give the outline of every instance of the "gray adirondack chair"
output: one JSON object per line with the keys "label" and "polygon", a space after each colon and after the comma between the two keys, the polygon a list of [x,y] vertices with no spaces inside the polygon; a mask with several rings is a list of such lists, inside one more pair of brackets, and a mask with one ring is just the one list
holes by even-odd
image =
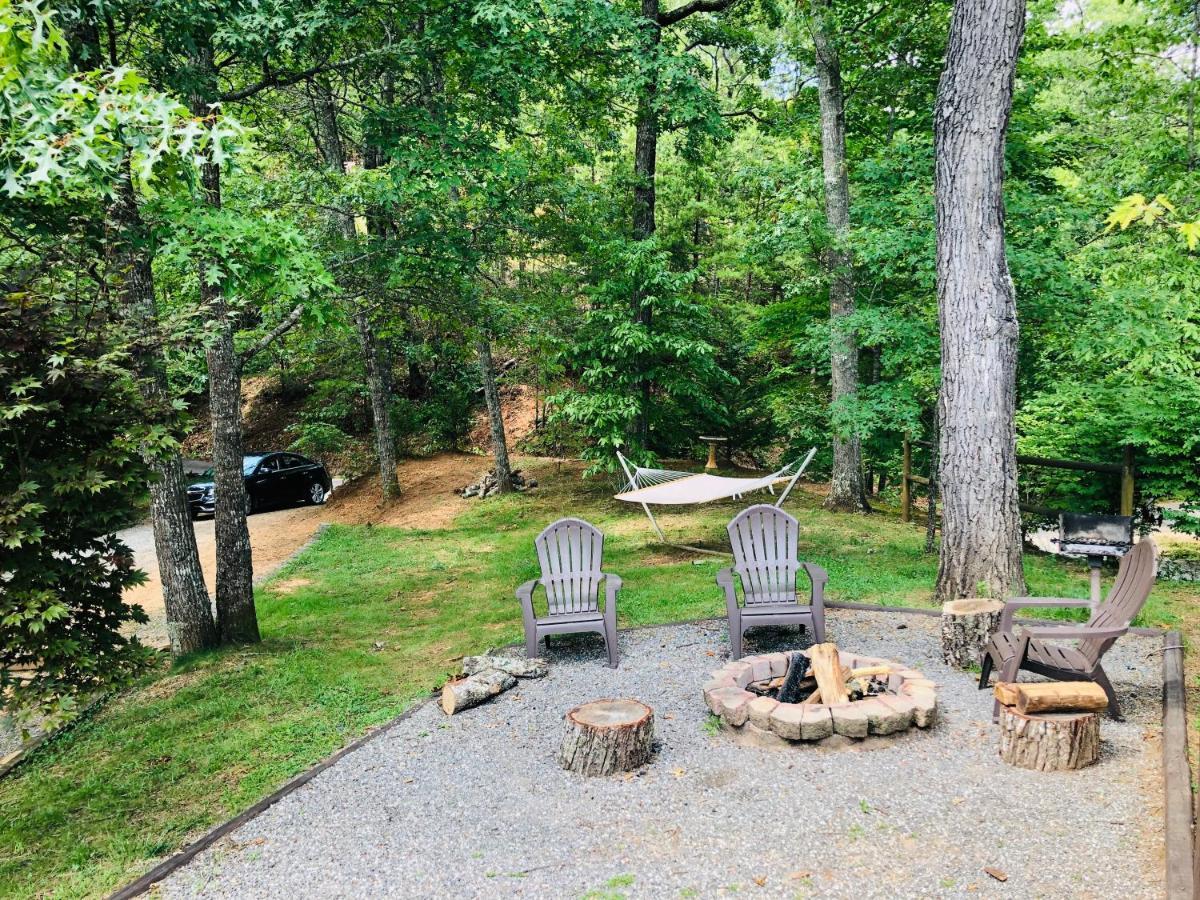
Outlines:
{"label": "gray adirondack chair", "polygon": [[[1015,598],[1006,602],[997,631],[982,654],[979,688],[985,689],[994,667],[1002,681],[1015,681],[1021,669],[1062,681],[1088,680],[1099,684],[1108,696],[1108,712],[1115,719],[1121,718],[1116,694],[1101,664],[1102,657],[1117,639],[1126,633],[1148,598],[1155,580],[1158,550],[1152,539],[1146,537],[1121,559],[1117,576],[1105,600],[1096,607],[1088,622],[1082,625],[1023,626],[1018,634],[1013,632],[1012,618],[1020,610],[1039,607],[1090,607],[1091,600],[1058,598]],[[1078,641],[1074,646],[1055,643],[1064,640]],[[994,720],[999,714],[999,702],[994,705]]]}
{"label": "gray adirondack chair", "polygon": [[[541,570],[541,577],[522,584],[515,592],[522,606],[527,654],[536,657],[538,641],[548,634],[598,632],[604,637],[610,667],[617,668],[618,658],[616,619],[617,595],[623,582],[617,575],[602,572],[603,534],[588,522],[575,518],[563,518],[546,527],[534,541]],[[539,584],[545,589],[548,613],[541,618],[535,614],[532,594]],[[605,601],[603,611],[598,606],[600,582],[605,584]]]}
{"label": "gray adirondack chair", "polygon": [[[797,624],[812,628],[815,643],[824,642],[824,589],[829,577],[822,567],[798,560],[798,521],[787,513],[770,504],[760,504],[749,507],[734,518],[727,527],[735,562],[734,566],[718,571],[716,581],[725,591],[733,659],[742,657],[743,635],[748,628],[768,625]],[[811,581],[810,604],[799,604],[797,594],[797,576],[802,569]],[[744,605],[739,605],[733,577],[736,572],[741,583]]]}

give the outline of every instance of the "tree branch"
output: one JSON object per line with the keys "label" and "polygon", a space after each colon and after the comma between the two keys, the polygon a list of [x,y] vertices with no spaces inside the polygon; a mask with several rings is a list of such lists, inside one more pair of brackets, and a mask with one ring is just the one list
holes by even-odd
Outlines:
{"label": "tree branch", "polygon": [[286,317],[269,332],[253,345],[245,349],[239,356],[239,364],[243,365],[259,353],[267,348],[276,340],[292,328],[300,321],[304,308],[303,304],[297,304]]}
{"label": "tree branch", "polygon": [[351,67],[368,58],[389,52],[392,47],[385,47],[355,55],[337,63],[326,61],[298,72],[278,74],[272,72],[264,65],[264,76],[259,81],[236,90],[232,90],[218,96],[214,102],[226,103],[245,100],[269,88],[287,87],[326,72],[340,71]]}
{"label": "tree branch", "polygon": [[718,12],[726,10],[734,4],[737,0],[690,0],[692,1],[674,9],[660,12],[658,16],[658,24],[662,27],[667,27],[683,20],[694,14],[704,12]]}

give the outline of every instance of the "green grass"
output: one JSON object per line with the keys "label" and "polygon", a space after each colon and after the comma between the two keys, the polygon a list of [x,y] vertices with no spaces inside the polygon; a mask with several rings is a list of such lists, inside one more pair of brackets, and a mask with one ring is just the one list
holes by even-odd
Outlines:
{"label": "green grass", "polygon": [[[722,561],[651,545],[642,511],[611,501],[611,485],[585,482],[548,464],[530,464],[543,486],[532,494],[474,504],[450,529],[426,532],[365,526],[329,528],[316,544],[259,592],[259,615],[265,640],[260,646],[190,658],[151,674],[138,686],[46,745],[0,784],[0,895],[96,896],[131,879],[208,827],[237,813],[353,738],[396,715],[456,670],[459,657],[520,639],[520,616],[512,588],[537,574],[530,541],[549,520],[568,513],[585,516],[606,531],[606,568],[623,576],[620,623],[632,625],[724,615],[723,600],[712,579]],[[788,507],[802,521],[802,554],[830,570],[830,598],[893,605],[927,605],[936,570],[936,558],[923,553],[924,531],[885,513],[868,516],[830,516],[810,497],[798,496]],[[670,538],[718,545],[735,503],[662,516]],[[1086,597],[1087,568],[1029,556],[1027,570],[1031,593]],[[1194,595],[1180,586],[1159,587],[1141,621],[1170,625]]]}

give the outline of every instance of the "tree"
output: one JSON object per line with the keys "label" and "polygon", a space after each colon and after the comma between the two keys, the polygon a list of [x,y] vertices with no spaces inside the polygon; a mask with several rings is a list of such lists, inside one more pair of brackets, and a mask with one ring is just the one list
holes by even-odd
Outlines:
{"label": "tree", "polygon": [[[127,348],[148,419],[170,429],[179,429],[179,411],[168,393],[163,349],[165,338],[158,325],[152,265],[154,243],[139,212],[135,171],[143,182],[150,180],[164,155],[174,163],[229,129],[213,122],[208,128],[187,120],[181,107],[162,95],[146,91],[137,75],[102,53],[96,10],[90,6],[63,9],[70,26],[66,34],[35,5],[26,9],[33,22],[16,17],[6,3],[2,12],[10,39],[4,47],[8,72],[24,76],[5,86],[10,108],[34,111],[22,119],[24,131],[6,129],[7,191],[12,197],[40,194],[66,198],[66,208],[91,192],[110,196],[105,218],[103,286],[120,300],[117,311],[135,337]],[[186,503],[183,471],[177,448],[167,445],[146,448],[145,459],[150,471],[150,505],[172,651],[179,655],[214,645],[216,633]],[[18,215],[8,218],[16,233],[23,225]],[[159,180],[159,190],[171,188],[169,178]],[[41,163],[31,170],[29,162],[41,154]]]}
{"label": "tree", "polygon": [[[638,242],[651,241],[656,231],[658,141],[662,125],[661,106],[673,98],[663,96],[663,74],[670,61],[670,54],[662,46],[662,31],[701,13],[719,12],[729,8],[737,0],[694,0],[664,12],[660,7],[660,0],[641,0],[641,18],[639,22],[639,84],[635,121],[632,239]],[[647,370],[652,364],[652,360],[641,358],[637,363],[643,371],[638,381],[637,415],[631,420],[630,437],[644,447],[648,445],[651,396],[653,380]],[[653,327],[654,295],[650,286],[634,283],[632,295],[633,321],[648,333]]]}
{"label": "tree", "polygon": [[[142,609],[124,604],[122,590],[145,579],[134,567],[131,551],[112,533],[145,487],[148,471],[142,455],[173,446],[169,428],[149,422],[147,408],[128,374],[128,343],[119,327],[98,327],[98,323],[120,321],[96,283],[88,300],[79,304],[57,294],[58,266],[53,264],[0,303],[0,519],[0,544],[4,549],[0,572],[0,707],[15,711],[18,723],[38,715],[53,727],[78,713],[78,696],[125,686],[150,663],[153,652],[122,632],[127,625],[148,621]],[[76,246],[63,261],[95,267],[96,234],[75,234]]]}
{"label": "tree", "polygon": [[1016,64],[1025,26],[1025,0],[956,0],[935,113],[935,175],[939,317],[942,363],[939,409],[940,488],[943,505],[943,532],[936,595],[941,601],[985,593],[1001,597],[1024,592],[1017,485],[1015,415],[1018,336],[1016,297],[1005,254],[1003,183],[1006,131],[1011,111]]}
{"label": "tree", "polygon": [[847,246],[850,227],[850,199],[846,152],[846,130],[843,88],[839,56],[829,19],[830,0],[812,0],[811,21],[819,89],[825,211],[831,244],[823,254],[829,285],[831,386],[831,403],[834,409],[833,464],[829,495],[825,502],[825,508],[841,511],[869,511],[864,485],[860,438],[856,432],[837,428],[837,409],[854,405],[858,389],[858,345],[851,319],[855,311],[853,258]]}

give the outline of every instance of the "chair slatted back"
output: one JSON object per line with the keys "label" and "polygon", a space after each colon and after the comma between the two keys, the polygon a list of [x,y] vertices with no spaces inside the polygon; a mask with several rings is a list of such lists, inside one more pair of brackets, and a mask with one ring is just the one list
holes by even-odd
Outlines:
{"label": "chair slatted back", "polygon": [[588,522],[575,518],[565,518],[548,525],[535,540],[550,616],[597,611],[603,552],[603,533]]}
{"label": "chair slatted back", "polygon": [[[1121,559],[1115,581],[1104,601],[1095,610],[1087,625],[1099,628],[1127,628],[1140,612],[1152,590],[1156,575],[1158,550],[1154,540],[1145,538]],[[1117,638],[1103,639],[1087,639],[1080,642],[1079,650],[1094,665]]]}
{"label": "chair slatted back", "polygon": [[787,513],[770,504],[759,504],[746,509],[735,517],[727,527],[735,562],[733,569],[740,576],[746,605],[763,604],[796,603],[797,573],[801,566],[798,556],[798,521]]}

